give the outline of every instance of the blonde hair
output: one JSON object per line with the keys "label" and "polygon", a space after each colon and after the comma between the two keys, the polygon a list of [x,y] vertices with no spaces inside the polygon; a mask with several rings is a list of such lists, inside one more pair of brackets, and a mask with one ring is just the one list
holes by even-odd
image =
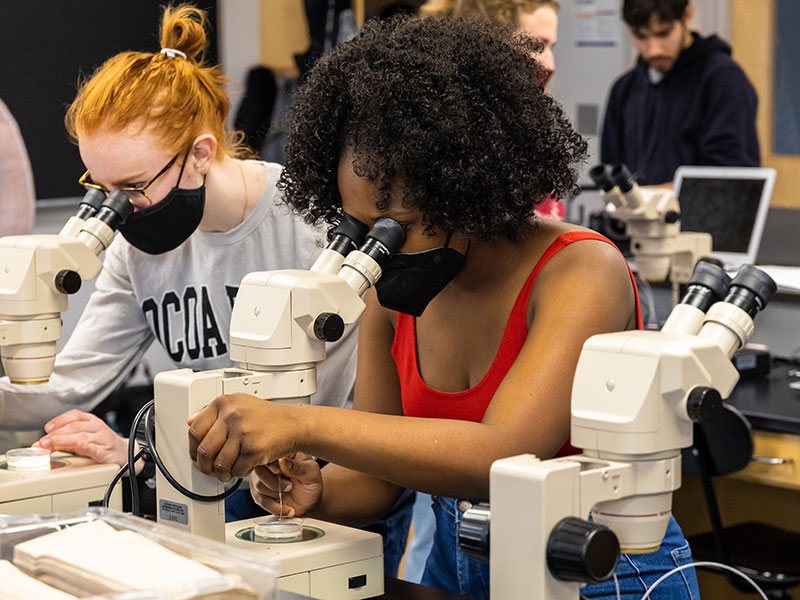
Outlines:
{"label": "blonde hair", "polygon": [[93,134],[103,127],[119,132],[138,122],[153,133],[166,148],[177,150],[187,149],[193,140],[203,132],[210,131],[217,139],[217,158],[227,155],[240,156],[248,153],[238,132],[226,132],[224,123],[231,104],[223,86],[226,81],[218,67],[203,65],[207,44],[205,12],[189,4],[165,8],[160,28],[161,48],[176,50],[186,55],[184,59],[175,53],[123,52],[109,59],[87,80],[80,84],[78,94],[68,109],[65,119],[66,129],[75,142],[80,135]]}
{"label": "blonde hair", "polygon": [[530,13],[542,7],[549,7],[556,11],[560,10],[560,4],[555,0],[429,0],[419,8],[419,16],[424,17],[477,17],[490,22],[513,28],[519,26],[519,15],[523,13]]}

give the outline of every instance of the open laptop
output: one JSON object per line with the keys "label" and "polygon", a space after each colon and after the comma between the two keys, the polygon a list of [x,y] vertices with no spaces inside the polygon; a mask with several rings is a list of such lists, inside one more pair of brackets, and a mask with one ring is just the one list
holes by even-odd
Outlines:
{"label": "open laptop", "polygon": [[711,233],[713,239],[712,256],[720,260],[728,272],[737,271],[742,265],[755,263],[765,224],[776,175],[776,170],[770,168],[682,166],[676,171],[674,189],[679,201],[681,212],[681,231]]}

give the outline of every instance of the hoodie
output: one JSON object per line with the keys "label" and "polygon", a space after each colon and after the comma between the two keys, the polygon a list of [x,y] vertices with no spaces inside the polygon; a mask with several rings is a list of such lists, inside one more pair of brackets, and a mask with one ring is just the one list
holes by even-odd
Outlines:
{"label": "hoodie", "polygon": [[759,166],[760,156],[755,124],[757,100],[755,91],[742,70],[732,59],[730,45],[713,35],[705,39],[692,32],[694,42],[680,54],[672,69],[664,74],[658,83],[653,83],[648,75],[648,65],[640,56],[635,67],[616,81],[611,91],[606,112],[601,144],[601,162],[608,164],[625,163],[642,186],[671,182],[678,167],[682,165]]}

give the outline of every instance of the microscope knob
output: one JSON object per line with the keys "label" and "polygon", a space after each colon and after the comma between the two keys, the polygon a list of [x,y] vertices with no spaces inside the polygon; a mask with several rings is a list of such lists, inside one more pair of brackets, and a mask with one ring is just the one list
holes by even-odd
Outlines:
{"label": "microscope knob", "polygon": [[65,269],[58,272],[55,277],[55,285],[57,290],[66,294],[74,294],[81,288],[82,280],[79,274],[74,271]]}
{"label": "microscope knob", "polygon": [[322,341],[332,342],[340,339],[344,332],[344,322],[340,315],[333,313],[323,312],[318,315],[314,322],[314,333],[317,338]]}
{"label": "microscope knob", "polygon": [[664,219],[665,223],[671,224],[680,221],[680,213],[676,211],[669,211],[665,214]]}
{"label": "microscope knob", "polygon": [[468,556],[481,561],[488,561],[490,549],[490,506],[484,502],[471,507],[465,511],[458,525],[458,541],[461,548]]}
{"label": "microscope knob", "polygon": [[699,386],[692,389],[689,394],[687,400],[687,411],[688,415],[693,422],[702,422],[711,420],[717,416],[722,407],[722,401],[721,396],[717,390],[713,388],[703,386]]}
{"label": "microscope knob", "polygon": [[620,548],[616,535],[608,528],[602,525],[573,517],[566,517],[555,526],[549,537],[546,552],[548,567],[552,574],[560,580],[593,583],[600,583],[612,577],[618,563]]}

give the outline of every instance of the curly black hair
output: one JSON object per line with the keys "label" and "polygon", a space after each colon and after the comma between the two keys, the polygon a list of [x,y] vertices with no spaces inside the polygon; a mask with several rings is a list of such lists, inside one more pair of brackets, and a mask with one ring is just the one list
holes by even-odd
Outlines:
{"label": "curly black hair", "polygon": [[514,241],[534,226],[534,206],[551,195],[563,197],[577,193],[575,164],[585,156],[586,143],[572,128],[558,104],[542,89],[543,71],[531,55],[542,48],[537,41],[490,24],[467,19],[421,19],[401,16],[384,21],[369,21],[359,36],[337,48],[319,62],[292,99],[285,167],[278,184],[288,203],[310,223],[337,224],[343,215],[337,181],[339,157],[351,150],[355,174],[379,183],[380,196],[375,203],[381,211],[388,203],[390,190],[399,180],[405,191],[403,204],[419,208],[428,231],[435,227],[485,241],[504,236]]}

